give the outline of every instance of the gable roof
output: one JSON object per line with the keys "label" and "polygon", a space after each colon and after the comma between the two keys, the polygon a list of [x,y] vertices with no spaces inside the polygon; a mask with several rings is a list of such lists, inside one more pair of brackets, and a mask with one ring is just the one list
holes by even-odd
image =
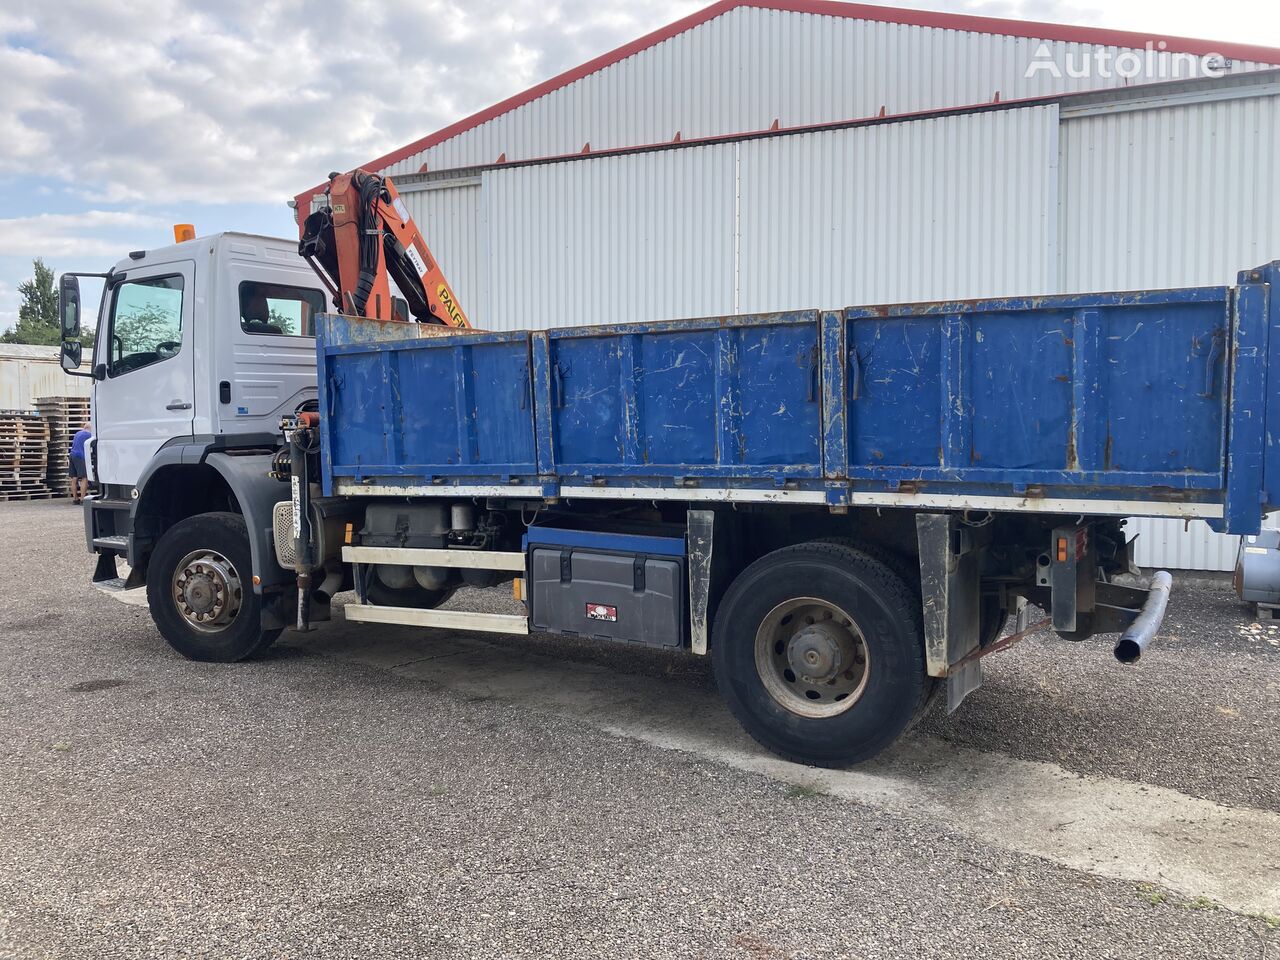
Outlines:
{"label": "gable roof", "polygon": [[[752,8],[1040,40],[1144,49],[1146,44],[1163,45],[1163,51],[1201,56],[1210,54],[1280,66],[1280,49],[1257,45],[1220,42],[1158,34],[919,10],[835,0],[718,0],[710,6],[649,33],[360,166],[370,170],[383,169],[477,127],[738,8]],[[323,183],[298,195],[299,209],[316,193],[324,189]]]}

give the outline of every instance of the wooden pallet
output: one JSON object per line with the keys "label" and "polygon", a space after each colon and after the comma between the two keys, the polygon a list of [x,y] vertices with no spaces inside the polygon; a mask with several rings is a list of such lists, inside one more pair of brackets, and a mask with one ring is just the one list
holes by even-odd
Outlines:
{"label": "wooden pallet", "polygon": [[58,490],[66,489],[69,478],[69,466],[68,461],[71,443],[75,433],[90,419],[90,398],[57,396],[37,398],[34,404],[49,428],[46,479],[48,485]]}
{"label": "wooden pallet", "polygon": [[47,485],[49,426],[37,410],[0,410],[0,498],[7,500],[46,498],[55,494]]}
{"label": "wooden pallet", "polygon": [[44,500],[46,499],[65,498],[65,494],[46,488],[38,490],[18,491],[11,492],[0,490],[0,502],[15,501]]}

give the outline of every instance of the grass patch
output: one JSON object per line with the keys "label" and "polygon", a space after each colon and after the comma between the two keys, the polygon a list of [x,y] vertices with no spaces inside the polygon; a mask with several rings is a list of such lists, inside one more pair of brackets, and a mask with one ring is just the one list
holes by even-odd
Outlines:
{"label": "grass patch", "polygon": [[814,786],[806,784],[793,784],[788,787],[787,796],[792,799],[808,799],[824,795],[824,791]]}
{"label": "grass patch", "polygon": [[[1138,885],[1136,893],[1139,897],[1152,906],[1167,904],[1172,907],[1188,910],[1203,911],[1215,911],[1224,910],[1234,912],[1206,896],[1198,896],[1189,900],[1178,899],[1154,884],[1143,883]],[[1263,912],[1240,912],[1236,915],[1262,922],[1270,932],[1280,930],[1280,917]]]}
{"label": "grass patch", "polygon": [[1168,899],[1168,894],[1156,886],[1149,884],[1139,884],[1138,893],[1140,897],[1153,906],[1165,903]]}

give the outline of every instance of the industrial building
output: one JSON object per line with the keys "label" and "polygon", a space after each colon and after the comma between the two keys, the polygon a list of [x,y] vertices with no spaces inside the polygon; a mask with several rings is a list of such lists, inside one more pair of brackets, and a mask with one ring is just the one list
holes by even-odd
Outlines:
{"label": "industrial building", "polygon": [[0,344],[0,410],[33,410],[37,399],[51,397],[90,397],[90,382],[87,378],[70,376],[61,368],[58,347],[21,344]]}
{"label": "industrial building", "polygon": [[[888,302],[1231,283],[1239,269],[1280,257],[1280,49],[814,0],[726,0],[362,166],[392,175],[477,327],[501,330]],[[1139,563],[1185,569],[1225,570],[1234,563],[1236,539],[1212,534],[1202,522],[1139,520]],[[310,209],[315,189],[297,196],[298,209]]]}

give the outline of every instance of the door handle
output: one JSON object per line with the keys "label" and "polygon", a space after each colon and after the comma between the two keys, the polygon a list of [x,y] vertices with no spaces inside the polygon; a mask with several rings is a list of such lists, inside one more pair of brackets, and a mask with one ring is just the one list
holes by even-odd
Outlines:
{"label": "door handle", "polygon": [[190,402],[185,402],[175,399],[166,405],[166,409],[171,411],[186,410],[191,409],[192,405]]}

